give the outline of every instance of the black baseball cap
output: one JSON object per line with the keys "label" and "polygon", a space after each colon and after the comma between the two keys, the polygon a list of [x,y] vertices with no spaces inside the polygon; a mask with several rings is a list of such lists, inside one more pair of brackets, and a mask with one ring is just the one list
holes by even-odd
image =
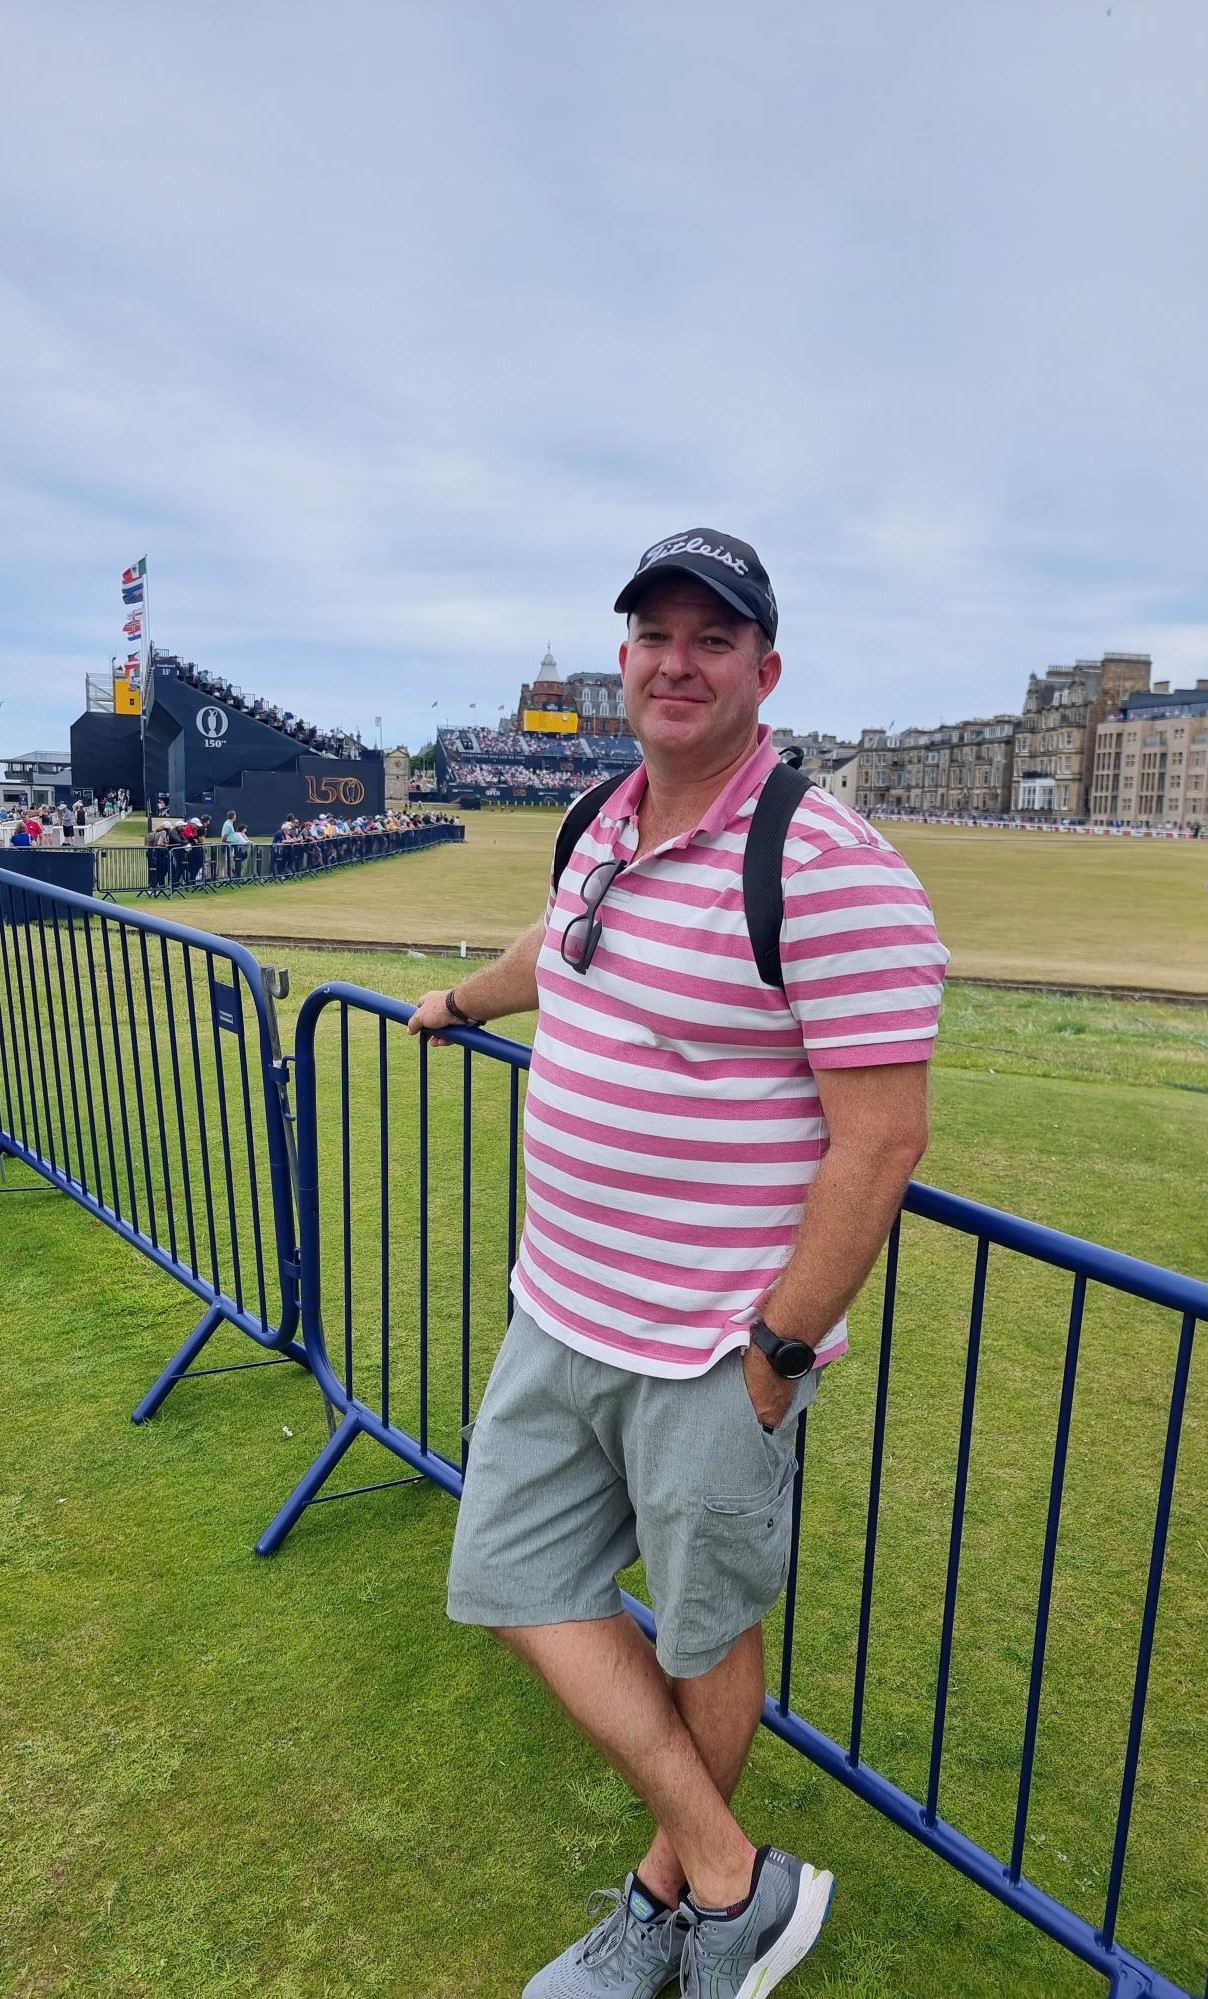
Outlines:
{"label": "black baseball cap", "polygon": [[617,613],[628,613],[635,606],[648,581],[667,573],[685,573],[709,586],[738,616],[758,622],[770,641],[775,642],[778,619],[777,604],[767,573],[752,546],[723,532],[704,528],[677,533],[655,543],[641,555],[633,577],[618,596],[614,608]]}

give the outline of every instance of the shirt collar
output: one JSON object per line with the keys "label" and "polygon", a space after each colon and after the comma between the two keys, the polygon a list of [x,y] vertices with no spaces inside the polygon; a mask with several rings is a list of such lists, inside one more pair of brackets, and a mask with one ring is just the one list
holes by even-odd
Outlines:
{"label": "shirt collar", "polygon": [[[747,800],[762,784],[778,760],[769,724],[759,724],[756,749],[712,802],[696,828],[678,837],[672,844],[679,846],[699,837],[709,837],[723,830]],[[635,815],[647,788],[647,772],[643,761],[605,802],[599,816],[603,824],[620,827]]]}

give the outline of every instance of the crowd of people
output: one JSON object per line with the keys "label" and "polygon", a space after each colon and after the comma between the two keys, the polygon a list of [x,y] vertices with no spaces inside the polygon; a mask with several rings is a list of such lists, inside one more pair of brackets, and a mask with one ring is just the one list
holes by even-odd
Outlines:
{"label": "crowd of people", "polygon": [[592,739],[580,736],[490,729],[485,727],[446,728],[439,733],[450,756],[522,761],[534,757],[546,760],[591,764],[595,761]]}
{"label": "crowd of people", "polygon": [[57,806],[0,805],[0,827],[12,827],[5,843],[17,848],[66,843],[82,837],[98,819],[124,817],[130,810],[130,794],[122,787],[101,796],[96,804],[88,804],[80,797]]}
{"label": "crowd of people", "polygon": [[271,835],[268,870],[254,869],[247,850],[256,844],[245,825],[229,811],[217,831],[209,813],[157,826],[147,838],[149,883],[152,889],[245,880],[254,872],[277,877],[338,865],[349,856],[348,842],[356,840],[362,847],[370,836],[399,834],[429,826],[461,824],[454,814],[443,812],[391,810],[351,817],[325,813],[306,819],[290,813]]}
{"label": "crowd of people", "polygon": [[567,736],[480,727],[442,728],[438,739],[444,754],[445,784],[455,792],[478,792],[489,798],[504,792],[557,797],[574,795],[599,775],[632,767],[641,755],[632,737]]}
{"label": "crowd of people", "polygon": [[879,824],[883,822],[970,827],[981,829],[1043,831],[1082,835],[1179,838],[1208,838],[1208,828],[1195,822],[1183,826],[1173,821],[1150,825],[1137,825],[1118,820],[1096,823],[1067,816],[1059,819],[1043,818],[1028,813],[1002,814],[977,813],[901,812],[876,807],[869,809],[869,817]]}
{"label": "crowd of people", "polygon": [[480,790],[489,792],[506,788],[557,793],[582,789],[590,781],[582,768],[540,768],[510,763],[486,764],[458,759],[448,762],[448,783],[454,790]]}
{"label": "crowd of people", "polygon": [[284,710],[258,696],[251,696],[222,677],[207,673],[193,663],[156,656],[157,669],[181,679],[188,686],[226,707],[273,728],[297,741],[301,746],[320,753],[348,759],[360,759],[365,747],[358,733],[338,730],[322,730],[304,721],[292,711]]}
{"label": "crowd of people", "polygon": [[415,812],[399,809],[388,809],[380,813],[349,818],[330,814],[321,814],[312,819],[302,820],[296,815],[289,815],[274,832],[271,843],[274,847],[312,844],[321,848],[333,841],[353,836],[405,832],[432,825],[455,825],[461,823],[454,814],[442,812]]}

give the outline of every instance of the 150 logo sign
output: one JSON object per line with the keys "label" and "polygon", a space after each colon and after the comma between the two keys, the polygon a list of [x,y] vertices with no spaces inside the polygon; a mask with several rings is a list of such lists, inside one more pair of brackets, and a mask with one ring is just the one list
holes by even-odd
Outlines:
{"label": "150 logo sign", "polygon": [[337,803],[349,806],[361,805],[365,798],[365,788],[362,780],[349,776],[339,778],[318,776],[308,773],[305,777],[306,791],[306,803],[314,805],[332,805]]}
{"label": "150 logo sign", "polygon": [[196,718],[196,725],[207,748],[220,748],[229,726],[229,717],[221,707],[211,705],[199,709]]}

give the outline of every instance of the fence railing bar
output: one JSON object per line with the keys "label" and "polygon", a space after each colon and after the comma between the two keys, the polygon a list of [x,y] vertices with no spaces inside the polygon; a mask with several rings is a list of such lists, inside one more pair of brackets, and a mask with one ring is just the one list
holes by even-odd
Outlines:
{"label": "fence railing bar", "polygon": [[461,1242],[461,1387],[460,1406],[461,1462],[463,1474],[467,1463],[469,1446],[467,1434],[470,1412],[471,1282],[472,1154],[472,1051],[464,1048],[462,1084],[462,1215]]}
{"label": "fence railing bar", "polygon": [[117,1099],[121,1123],[123,1150],[126,1173],[126,1190],[131,1222],[136,1232],[140,1231],[138,1204],[125,1079],[125,1066],[122,1054],[122,1038],[119,1028],[119,1011],[115,989],[109,923],[105,923],[101,929],[106,975],[106,997],[111,1040],[113,1047]]}
{"label": "fence railing bar", "polygon": [[961,1553],[989,1247],[987,1239],[979,1238],[977,1246],[951,1528],[947,1576],[938,1667],[935,1712],[925,1814],[928,1825],[936,1819],[950,1674],[950,1668]]}
{"label": "fence railing bar", "polygon": [[[54,1126],[51,1112],[42,1033],[41,1009],[36,1004],[38,985],[28,904],[24,926],[25,946],[25,975],[21,983],[21,995],[23,1014],[26,1009],[26,996],[27,992],[34,1025],[34,1044],[38,1051],[37,1083],[40,1088],[45,1136],[45,1152],[54,1170],[59,1171],[55,1151]],[[42,1139],[38,1137],[39,1150],[43,1150]],[[31,1090],[32,1094],[33,1071],[31,1067]]]}
{"label": "fence railing bar", "polygon": [[176,1021],[176,1002],[175,987],[167,938],[160,935],[161,962],[175,1107],[182,1190],[189,1246],[190,1269],[194,1277],[198,1275],[196,1228],[192,1192],[192,1150],[186,1134],[179,1045]]}
{"label": "fence railing bar", "polygon": [[[5,1120],[8,1131],[13,1132],[15,1123],[19,1124],[22,1147],[29,1149],[24,1099],[24,1082],[18,1044],[9,958],[9,922],[4,920],[5,908],[0,903],[0,962],[3,968],[5,1004],[8,1020],[8,1033],[0,1032],[0,1060],[3,1066],[6,1108]],[[7,907],[12,913],[15,926],[15,904],[11,891],[6,891],[9,898]],[[16,1086],[17,1120],[13,1118],[13,1082]]]}
{"label": "fence railing bar", "polygon": [[[102,1007],[95,960],[92,918],[85,919],[84,935],[97,1062],[104,1119],[107,1155],[110,1168],[113,1212],[118,1221],[122,1220],[122,1213],[113,1116],[110,1099],[108,1065],[105,1054]],[[104,917],[98,919],[103,939],[106,926]]]}
{"label": "fence railing bar", "polygon": [[[17,993],[22,1025],[22,1042],[25,1053],[25,1071],[34,1137],[34,1145],[38,1155],[52,1156],[52,1143],[44,1146],[42,1136],[43,1119],[40,1115],[38,1083],[39,1073],[33,1057],[34,1042],[29,1026],[29,1009],[34,989],[31,982],[32,966],[29,951],[28,924],[28,903],[22,895],[22,918],[19,924],[14,920],[13,941],[16,964]],[[24,963],[22,953],[22,939],[25,944]]]}
{"label": "fence railing bar", "polygon": [[84,1082],[86,1110],[94,1173],[94,1189],[97,1197],[103,1200],[104,1194],[103,1178],[97,1132],[97,1120],[92,1078],[92,1062],[83,1004],[83,984],[80,965],[74,912],[69,908],[67,912],[67,928],[81,1065]]}
{"label": "fence railing bar", "polygon": [[428,1449],[430,1195],[429,1150],[429,1054],[427,1033],[419,1035],[418,1068],[419,1265],[418,1269],[419,1317],[419,1440],[421,1452],[426,1454]]}
{"label": "fence railing bar", "polygon": [[1065,1471],[1074,1399],[1079,1349],[1085,1301],[1086,1279],[1078,1274],[1074,1282],[1066,1345],[1043,1552],[1010,1868],[1011,1880],[1018,1881],[1022,1872],[1055,1565],[1060,1526]]}
{"label": "fence railing bar", "polygon": [[168,1122],[165,1112],[156,1012],[152,989],[147,933],[139,932],[139,942],[142,964],[144,996],[159,1140],[160,1162],[163,1179],[163,1193],[170,1251],[173,1259],[177,1260],[178,1252],[173,1191],[173,1177],[168,1154]]}
{"label": "fence railing bar", "polygon": [[1039,1261],[1181,1313],[1190,1309],[1199,1320],[1208,1319],[1208,1283],[1042,1225],[1036,1222],[917,1182],[910,1182],[903,1204],[906,1211]]}
{"label": "fence railing bar", "polygon": [[390,1165],[387,1023],[383,1018],[379,1021],[378,1056],[380,1219],[381,1405],[383,1420],[389,1424],[390,1394]]}
{"label": "fence railing bar", "polygon": [[1183,1318],[1174,1373],[1142,1621],[1121,1792],[1101,1935],[1107,1946],[1113,1942],[1128,1841],[1168,1532],[1177,1468],[1183,1417],[1197,1321],[1190,1311]]}
{"label": "fence railing bar", "polygon": [[207,957],[206,968],[211,1035],[214,1055],[223,1169],[226,1192],[230,1251],[234,1293],[242,1311],[243,1307],[242,1273],[233,1179],[229,1116],[222,1037],[218,1019],[218,1009],[213,960]]}
{"label": "fence railing bar", "polygon": [[77,1177],[81,1186],[88,1192],[86,1152],[81,1123],[70,1009],[64,966],[61,931],[58,908],[52,905],[52,927],[64,1039],[66,1049],[68,1078],[71,1094],[72,1119],[76,1139]]}
{"label": "fence railing bar", "polygon": [[198,1146],[200,1157],[200,1175],[206,1206],[207,1236],[211,1262],[211,1279],[215,1291],[221,1289],[216,1217],[213,1196],[213,1179],[211,1170],[208,1128],[208,1108],[200,1061],[200,1036],[196,1005],[194,952],[186,943],[182,955],[182,962],[190,1030],[191,1065],[198,1125]]}
{"label": "fence railing bar", "polygon": [[353,1318],[350,1129],[349,1056],[349,1023],[347,1006],[341,1003],[339,1011],[341,1136],[344,1345],[344,1386],[349,1397],[353,1395]]}
{"label": "fence railing bar", "polygon": [[507,1243],[507,1268],[505,1282],[505,1323],[511,1316],[511,1277],[517,1254],[518,1193],[519,1175],[519,1097],[520,1069],[511,1065],[509,1072]]}
{"label": "fence railing bar", "polygon": [[784,1632],[781,1659],[779,1706],[781,1714],[789,1713],[795,1632],[796,1595],[800,1557],[800,1531],[803,1501],[803,1490],[807,1459],[807,1426],[808,1408],[803,1408],[797,1422],[795,1445],[797,1464],[791,1502],[790,1552],[785,1601]]}
{"label": "fence railing bar", "polygon": [[37,909],[38,952],[41,964],[41,977],[35,972],[34,995],[41,995],[43,1006],[36,1008],[35,1018],[41,1036],[43,1008],[45,1009],[47,1036],[50,1046],[55,1088],[55,1107],[57,1111],[64,1174],[68,1181],[79,1178],[73,1171],[70,1139],[67,1126],[65,1097],[59,1051],[60,1037],[57,1027],[54,993],[48,953],[44,912],[40,903]]}
{"label": "fence railing bar", "polygon": [[849,1760],[853,1768],[859,1764],[863,1722],[884,1452],[901,1229],[901,1214],[894,1221],[887,1243],[880,1340],[862,1581],[853,1690],[853,1702]]}
{"label": "fence railing bar", "polygon": [[269,1322],[264,1265],[263,1241],[260,1222],[259,1172],[255,1136],[255,1121],[253,1116],[246,1039],[246,1027],[243,982],[236,973],[233,981],[236,997],[240,1081],[244,1121],[244,1140],[248,1169],[248,1187],[252,1243],[255,1255],[256,1281],[261,1323],[267,1330]]}
{"label": "fence railing bar", "polygon": [[129,934],[125,926],[120,926],[119,935],[127,1007],[126,1020],[130,1042],[131,1064],[134,1080],[150,1239],[158,1247],[158,1234],[147,1128],[146,1108],[142,1076],[141,1039],[135,1008],[129,949]]}

